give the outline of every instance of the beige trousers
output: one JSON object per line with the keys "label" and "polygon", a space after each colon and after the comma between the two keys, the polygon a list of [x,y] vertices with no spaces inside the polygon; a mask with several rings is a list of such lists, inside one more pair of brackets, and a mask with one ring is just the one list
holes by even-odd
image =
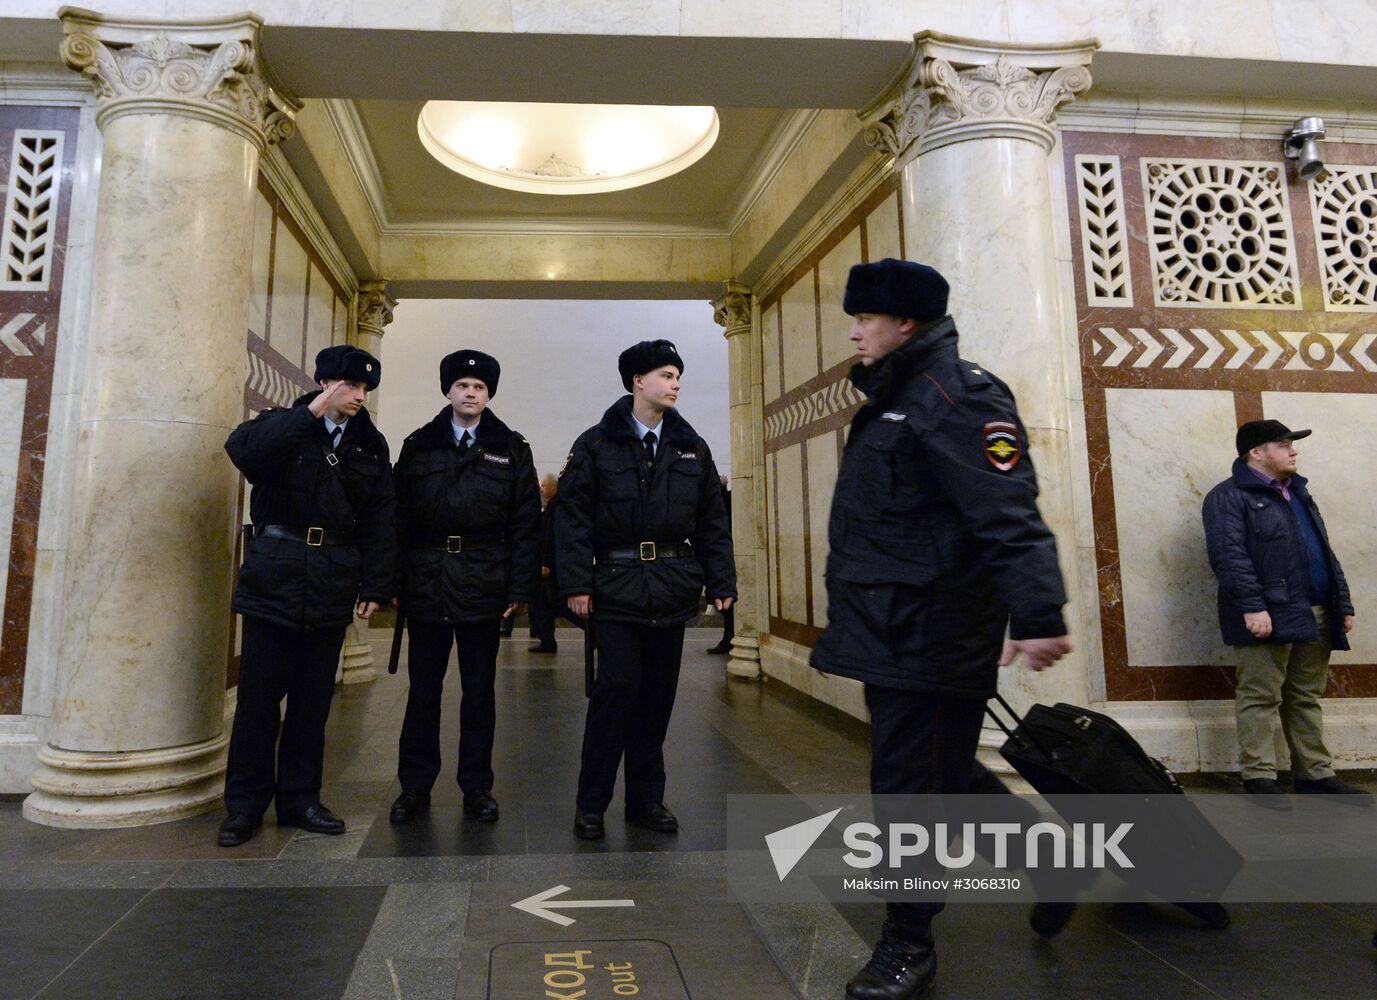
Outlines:
{"label": "beige trousers", "polygon": [[1274,731],[1279,719],[1290,752],[1293,779],[1320,779],[1334,775],[1331,757],[1323,741],[1320,699],[1326,684],[1331,648],[1327,610],[1315,605],[1314,610],[1320,639],[1312,643],[1262,644],[1237,648],[1236,712],[1242,779],[1277,777]]}

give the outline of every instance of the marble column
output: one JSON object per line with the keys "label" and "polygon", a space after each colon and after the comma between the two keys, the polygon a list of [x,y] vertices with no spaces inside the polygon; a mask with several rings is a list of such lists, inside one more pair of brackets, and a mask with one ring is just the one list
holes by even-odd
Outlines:
{"label": "marble column", "polygon": [[760,679],[761,609],[765,608],[765,521],[763,482],[763,408],[758,323],[754,322],[755,304],[749,289],[736,282],[727,282],[723,296],[713,302],[715,321],[723,327],[729,350],[729,391],[731,446],[732,523],[738,583],[734,636],[727,671],[730,676],[750,680]]}
{"label": "marble column", "polygon": [[242,419],[254,190],[259,158],[267,145],[291,134],[293,109],[267,86],[257,47],[262,21],[248,14],[181,22],[118,19],[64,7],[62,58],[94,83],[103,150],[92,267],[90,341],[85,355],[55,707],[24,816],[55,827],[112,827],[150,824],[209,810],[220,798],[227,740],[223,723],[237,473],[221,449],[227,433]]}
{"label": "marble column", "polygon": [[[384,329],[392,320],[396,301],[388,293],[386,280],[362,281],[355,302],[354,312],[356,317],[354,343],[377,358],[381,358],[381,346]],[[377,677],[373,648],[367,637],[368,623],[356,618],[347,629],[342,651],[342,665],[340,683],[347,685],[373,682]],[[370,394],[367,406],[375,421],[380,408],[379,398],[383,390],[381,383],[379,389]],[[393,459],[400,442],[389,442],[393,447]]]}
{"label": "marble column", "polygon": [[[1092,571],[1076,564],[1072,478],[1071,435],[1068,359],[1075,359],[1074,317],[1063,315],[1059,303],[1048,155],[1055,145],[1055,110],[1090,87],[1089,65],[1096,41],[1026,46],[965,40],[927,32],[915,36],[915,52],[907,71],[887,94],[861,114],[869,144],[892,159],[901,177],[905,255],[938,268],[951,283],[950,309],[961,335],[962,356],[986,365],[1012,386],[1026,427],[1041,489],[1040,510],[1058,538],[1068,596],[1085,593],[1075,574]],[[1015,704],[1061,700],[1084,703],[1089,691],[1087,648],[1099,638],[1086,633],[1084,610],[1071,605],[1066,618],[1079,650],[1052,670],[1037,675],[1024,669],[1002,671],[1001,686]]]}

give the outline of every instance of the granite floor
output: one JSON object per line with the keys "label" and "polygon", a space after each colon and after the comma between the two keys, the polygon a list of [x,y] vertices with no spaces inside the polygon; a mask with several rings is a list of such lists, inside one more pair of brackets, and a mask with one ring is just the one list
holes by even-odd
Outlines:
{"label": "granite floor", "polygon": [[[24,822],[18,798],[0,799],[0,1000],[112,998],[423,1000],[629,996],[715,1000],[842,997],[846,978],[865,958],[882,916],[879,906],[739,902],[724,878],[728,794],[854,793],[865,789],[868,757],[865,726],[779,685],[727,682],[722,658],[705,655],[719,634],[702,628],[688,633],[679,697],[667,745],[668,801],[681,819],[682,833],[671,837],[625,827],[614,804],[604,842],[580,842],[570,830],[583,716],[581,636],[561,629],[558,656],[529,655],[524,631],[502,644],[495,771],[502,818],[491,826],[465,820],[448,758],[430,815],[401,828],[388,823],[387,808],[395,794],[395,744],[407,689],[402,676],[339,690],[330,723],[324,800],[349,823],[346,835],[326,838],[267,825],[248,845],[227,851],[213,845],[220,812],[154,828],[91,832],[58,831]],[[1022,906],[950,905],[937,923],[940,970],[934,998],[1350,998],[1377,995],[1377,905],[1237,905],[1228,931],[1209,931],[1175,908],[1143,904],[1087,905],[1052,943],[1031,935]],[[553,891],[551,898],[604,904],[557,911],[568,926],[512,907],[512,903]],[[455,692],[447,699],[444,746],[457,743]],[[1228,791],[1228,781],[1205,781],[1201,791]]]}

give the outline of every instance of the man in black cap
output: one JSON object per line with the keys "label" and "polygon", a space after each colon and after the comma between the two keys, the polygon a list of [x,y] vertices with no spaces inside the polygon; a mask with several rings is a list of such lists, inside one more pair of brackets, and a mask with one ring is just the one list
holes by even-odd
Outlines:
{"label": "man in black cap", "polygon": [[1236,432],[1236,454],[1231,477],[1213,488],[1203,502],[1203,519],[1209,559],[1218,581],[1218,613],[1224,643],[1238,647],[1236,679],[1236,714],[1243,785],[1259,805],[1285,810],[1290,804],[1277,780],[1274,732],[1279,718],[1290,751],[1294,792],[1329,793],[1344,803],[1370,805],[1371,796],[1338,778],[1323,740],[1320,699],[1325,687],[1331,650],[1350,648],[1346,637],[1353,627],[1354,611],[1343,571],[1331,548],[1325,524],[1303,476],[1296,474],[1297,454],[1294,442],[1310,435],[1311,430],[1291,430],[1276,419],[1246,421]]}
{"label": "man in black cap", "polygon": [[499,386],[500,366],[489,354],[463,349],[447,356],[440,363],[440,386],[450,403],[429,422],[406,437],[396,468],[402,560],[402,605],[409,633],[409,696],[399,743],[398,775],[402,790],[391,809],[391,822],[402,823],[429,809],[431,789],[442,767],[439,739],[442,689],[452,645],[457,647],[461,694],[457,781],[462,792],[464,813],[480,822],[494,822],[500,813],[493,792],[492,752],[495,732],[495,681],[501,622],[522,613],[534,597],[538,579],[540,502],[531,450],[525,438],[502,422],[487,406]]}
{"label": "man in black cap", "polygon": [[[370,353],[342,344],[319,352],[314,377],[322,388],[298,399],[290,409],[269,408],[231,432],[224,449],[251,485],[250,509],[253,526],[233,599],[233,609],[244,617],[236,711],[228,754],[225,794],[228,815],[220,827],[219,844],[228,847],[246,842],[260,824],[269,802],[275,799],[278,823],[320,833],[343,834],[345,824],[320,802],[325,729],[344,632],[354,613],[366,619],[393,596],[396,551],[395,502],[387,443],[369,419],[365,394],[379,386],[381,365]],[[286,713],[278,740],[279,705],[285,695]]]}
{"label": "man in black cap", "polygon": [[620,761],[625,756],[625,817],[628,822],[659,832],[677,832],[678,820],[665,805],[664,741],[674,701],[686,622],[697,616],[702,591],[720,612],[730,608],[736,596],[733,549],[717,473],[706,443],[675,410],[684,364],[673,344],[666,340],[643,341],[620,354],[618,365],[626,394],[607,410],[600,422],[577,438],[562,474],[556,506],[556,568],[560,592],[574,615],[595,620],[598,665],[587,710],[574,832],[582,839],[601,839]]}
{"label": "man in black cap", "polygon": [[[978,780],[982,793],[1000,788],[975,760],[986,700],[996,692],[997,670],[1021,653],[1035,671],[1049,666],[1072,648],[1061,612],[1065,599],[1054,538],[1040,517],[1027,437],[1008,387],[980,365],[959,358],[957,328],[946,312],[948,284],[936,270],[918,263],[889,259],[852,267],[844,299],[858,360],[849,377],[868,399],[851,424],[830,513],[827,576],[829,624],[811,654],[814,668],[863,681],[872,724],[872,794],[967,793]],[[846,996],[860,1000],[906,1000],[919,994],[936,975],[931,920],[944,906],[939,902],[888,902],[888,916],[871,959],[848,983]],[[1050,937],[1070,918],[1070,905],[1060,907],[1033,920],[1036,930]]]}

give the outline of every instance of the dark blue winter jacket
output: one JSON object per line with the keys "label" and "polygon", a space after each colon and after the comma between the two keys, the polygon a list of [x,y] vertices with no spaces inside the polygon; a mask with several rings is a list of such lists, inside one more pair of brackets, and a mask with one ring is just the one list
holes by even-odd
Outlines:
{"label": "dark blue winter jacket", "polygon": [[[1241,458],[1234,462],[1231,478],[1215,486],[1204,499],[1202,514],[1210,563],[1218,582],[1218,609],[1223,641],[1231,646],[1270,643],[1312,642],[1318,638],[1310,593],[1311,569],[1307,548],[1296,514],[1284,497],[1260,479]],[[1331,546],[1323,518],[1308,491],[1305,476],[1291,476],[1287,489],[1310,513],[1328,563],[1330,594],[1317,601],[1329,611],[1332,648],[1343,651],[1349,648],[1341,618],[1354,613],[1345,577]],[[1271,617],[1273,632],[1266,640],[1259,640],[1247,630],[1243,615],[1266,610]]]}

